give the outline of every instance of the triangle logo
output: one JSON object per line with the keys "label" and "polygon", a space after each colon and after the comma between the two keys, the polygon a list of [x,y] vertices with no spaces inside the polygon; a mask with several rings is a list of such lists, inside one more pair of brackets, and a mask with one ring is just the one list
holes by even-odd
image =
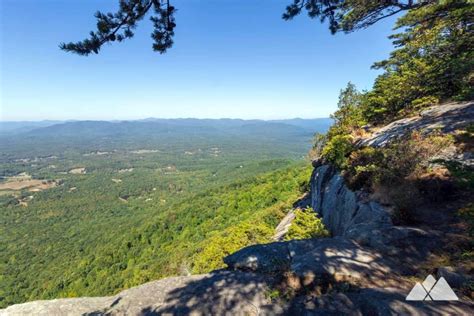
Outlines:
{"label": "triangle logo", "polygon": [[431,275],[428,275],[423,282],[422,285],[427,292],[431,291],[431,290],[436,283],[436,279]]}
{"label": "triangle logo", "polygon": [[441,277],[434,286],[429,293],[429,294],[433,300],[439,300],[437,301],[443,300],[441,301],[459,300],[459,299],[447,282],[444,277]]}
{"label": "triangle logo", "polygon": [[421,283],[417,282],[405,299],[408,301],[446,301],[459,300],[459,299],[447,282],[443,276],[437,281],[432,275],[428,275],[425,280]]}
{"label": "triangle logo", "polygon": [[428,294],[424,288],[421,284],[417,282],[406,298],[407,301],[420,301],[424,300],[427,296]]}

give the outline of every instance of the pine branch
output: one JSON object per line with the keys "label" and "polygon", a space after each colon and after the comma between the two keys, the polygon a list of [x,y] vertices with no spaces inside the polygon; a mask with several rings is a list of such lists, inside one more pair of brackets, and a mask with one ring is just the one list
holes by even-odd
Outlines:
{"label": "pine branch", "polygon": [[153,5],[161,6],[158,0],[119,0],[120,9],[115,13],[105,13],[98,12],[94,15],[97,19],[97,30],[89,33],[90,37],[82,41],[77,42],[63,43],[59,45],[62,50],[86,56],[92,53],[98,54],[102,46],[106,43],[117,41],[121,42],[125,39],[135,36],[132,30],[136,27],[136,23],[144,17]]}

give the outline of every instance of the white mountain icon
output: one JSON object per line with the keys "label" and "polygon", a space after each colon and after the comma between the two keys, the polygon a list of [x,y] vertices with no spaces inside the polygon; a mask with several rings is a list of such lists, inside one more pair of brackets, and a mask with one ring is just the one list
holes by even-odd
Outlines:
{"label": "white mountain icon", "polygon": [[421,284],[417,282],[406,298],[407,301],[429,301],[433,300],[438,301],[444,301],[459,300],[459,299],[447,282],[442,276],[438,281],[431,275],[428,275],[425,280]]}

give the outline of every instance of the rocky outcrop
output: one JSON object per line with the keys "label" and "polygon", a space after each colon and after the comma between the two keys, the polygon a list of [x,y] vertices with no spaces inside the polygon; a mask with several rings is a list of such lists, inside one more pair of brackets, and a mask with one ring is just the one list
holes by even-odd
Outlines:
{"label": "rocky outcrop", "polygon": [[[396,235],[390,234],[391,240],[383,240],[385,230],[390,230],[393,226],[390,214],[390,210],[376,202],[367,200],[366,196],[361,192],[353,192],[345,185],[343,177],[332,166],[321,164],[318,160],[312,163],[315,168],[311,176],[310,183],[311,187],[310,194],[302,199],[296,206],[296,208],[302,208],[310,206],[320,215],[327,229],[331,232],[332,236],[341,236],[356,240],[360,243],[373,246],[377,244],[380,246],[391,241]],[[295,216],[294,210],[290,210],[275,229],[275,234],[272,240],[281,241],[287,232]],[[400,238],[406,237],[401,235]]]}
{"label": "rocky outcrop", "polygon": [[458,129],[464,128],[474,121],[474,101],[459,103],[447,103],[429,108],[423,111],[417,116],[401,119],[393,122],[376,131],[372,136],[361,139],[357,144],[363,146],[384,147],[392,141],[405,135],[410,131],[417,130],[427,133],[438,130],[444,133],[450,133]]}
{"label": "rocky outcrop", "polygon": [[[304,294],[294,296],[283,301],[277,301],[272,304],[280,305],[285,315],[472,315],[474,311],[474,304],[469,301],[436,302],[435,304],[404,300],[414,284],[403,276],[413,275],[412,262],[400,252],[395,260],[391,259],[383,253],[343,237],[335,237],[307,240],[295,240],[247,247],[225,258],[226,262],[230,269],[250,271],[263,275],[267,275],[269,280],[273,280],[276,276],[285,276],[287,285],[291,287],[291,291]],[[271,289],[275,284],[268,281]],[[400,257],[404,258],[403,263],[400,262]]]}
{"label": "rocky outcrop", "polygon": [[400,269],[395,269],[391,262],[383,259],[381,255],[377,252],[362,246],[351,240],[340,237],[324,238],[301,240],[296,240],[251,246],[245,248],[225,258],[224,261],[230,269],[234,269],[269,274],[281,273],[286,272],[297,278],[304,284],[309,284],[318,279],[341,279],[352,278],[361,279],[370,275],[384,275],[392,271],[394,274],[398,274]]}
{"label": "rocky outcrop", "polygon": [[292,222],[295,218],[296,216],[294,210],[295,209],[291,209],[287,214],[280,222],[278,225],[275,229],[275,233],[273,237],[272,238],[273,241],[282,241],[288,232]]}
{"label": "rocky outcrop", "polygon": [[[404,301],[414,283],[400,276],[404,273],[404,267],[386,258],[379,252],[342,237],[318,239],[282,242],[247,247],[226,258],[230,270],[222,270],[207,274],[181,277],[173,277],[151,282],[123,291],[114,296],[58,299],[47,301],[37,301],[14,305],[0,311],[0,315],[5,316],[36,315],[43,316],[130,315],[402,315],[474,315],[474,305],[470,301],[438,302],[432,303]],[[287,283],[293,296],[285,296],[284,292],[275,292],[282,280],[282,276],[288,276]],[[276,293],[282,297],[275,297],[269,293]],[[315,288],[320,292],[316,296]],[[334,289],[345,289],[338,292]]]}
{"label": "rocky outcrop", "polygon": [[5,316],[35,315],[39,316],[90,315],[214,315],[234,314],[238,315],[283,314],[283,307],[277,304],[271,304],[271,300],[266,295],[268,288],[264,277],[256,274],[237,271],[218,271],[210,274],[181,277],[174,277],[148,283],[129,289],[110,297],[57,299],[48,301],[37,301],[14,305],[0,311],[0,315]]}
{"label": "rocky outcrop", "polygon": [[294,315],[313,315],[317,316],[334,315],[352,315],[356,316],[369,315],[385,316],[386,315],[417,315],[421,316],[442,315],[472,315],[474,308],[473,304],[469,302],[453,301],[439,301],[435,302],[415,301],[405,301],[407,289],[399,287],[383,287],[363,288],[357,291],[353,291],[334,293],[311,297],[309,300],[307,297],[300,297],[298,301],[293,303],[293,308],[289,314]]}
{"label": "rocky outcrop", "polygon": [[269,293],[275,284],[272,277],[258,274],[238,271],[219,271],[210,274],[182,277],[174,277],[152,282],[123,291],[115,296],[90,298],[91,297],[59,299],[47,301],[37,301],[14,305],[0,311],[1,316],[22,316],[26,315],[47,316],[150,315],[474,315],[474,305],[468,301],[434,302],[421,302],[405,301],[405,297],[412,285],[402,281],[397,283],[397,287],[376,285],[369,287],[355,288],[341,292],[331,291],[321,295],[301,295],[284,299],[274,298],[270,300]]}
{"label": "rocky outcrop", "polygon": [[[324,224],[333,236],[341,236],[353,239],[357,239],[360,243],[373,246],[377,243],[378,245],[386,243],[378,238],[382,235],[380,232],[392,228],[393,226],[390,215],[390,210],[376,202],[367,200],[361,192],[353,192],[345,185],[343,177],[331,165],[316,165],[311,177],[311,206],[322,218]],[[373,237],[377,234],[377,238]]]}
{"label": "rocky outcrop", "polygon": [[[342,236],[355,240],[364,245],[368,245],[379,249],[386,248],[393,248],[396,243],[399,247],[404,241],[406,246],[414,239],[423,238],[429,240],[427,232],[407,227],[394,227],[391,220],[391,209],[376,202],[368,200],[366,195],[362,192],[353,192],[345,185],[343,177],[331,166],[318,161],[313,161],[314,170],[311,177],[311,206],[321,216],[324,223],[333,236]],[[474,122],[474,101],[460,103],[447,103],[432,107],[424,111],[418,116],[397,120],[378,130],[371,136],[357,141],[357,146],[365,146],[382,147],[416,129],[426,134],[435,130],[445,133],[451,133],[459,129],[465,128]],[[466,167],[474,166],[474,158],[470,151],[460,152],[453,146],[438,157],[433,157],[434,160],[439,159],[457,162]]]}

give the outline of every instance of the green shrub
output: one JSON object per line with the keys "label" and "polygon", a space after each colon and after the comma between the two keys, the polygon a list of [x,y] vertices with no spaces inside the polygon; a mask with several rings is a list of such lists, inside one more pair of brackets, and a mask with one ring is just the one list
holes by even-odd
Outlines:
{"label": "green shrub", "polygon": [[415,179],[421,174],[427,171],[427,166],[430,159],[454,142],[452,136],[435,133],[429,136],[425,136],[418,132],[413,132],[412,134],[392,144],[385,148],[373,148],[369,147],[360,149],[352,152],[347,162],[345,170],[345,176],[349,186],[354,189],[374,189],[374,186],[389,186],[405,184],[408,178]]}
{"label": "green shrub", "polygon": [[217,233],[212,237],[205,240],[202,244],[202,250],[198,253],[194,259],[192,271],[195,273],[203,273],[224,267],[223,258],[236,251],[249,245],[268,242],[273,234],[275,230],[261,223],[257,223],[253,222],[244,222],[239,225],[227,228],[226,230]]}
{"label": "green shrub", "polygon": [[384,155],[381,149],[370,147],[366,147],[353,152],[350,156],[350,161],[347,172],[345,174],[348,186],[352,189],[356,190],[362,188],[371,189],[372,182],[379,172],[380,168],[383,164]]}
{"label": "green shrub", "polygon": [[349,154],[353,151],[352,137],[349,135],[336,135],[329,140],[325,146],[322,151],[322,157],[335,166],[340,169],[344,169],[347,167],[348,159]]}
{"label": "green shrub", "polygon": [[[414,132],[408,136],[393,143],[385,148],[362,148],[351,153],[344,171],[344,176],[349,187],[354,190],[364,189],[374,193],[374,197],[378,199],[383,203],[389,203],[395,206],[394,220],[399,223],[411,223],[414,219],[413,209],[423,200],[433,200],[433,197],[447,197],[448,187],[442,184],[447,181],[431,170],[429,166],[430,160],[448,146],[453,144],[453,137],[449,135],[444,135],[437,133],[425,136],[418,132]],[[442,195],[433,190],[437,188],[444,191]]]}
{"label": "green shrub", "polygon": [[414,110],[421,110],[421,109],[435,105],[436,105],[439,103],[439,99],[437,97],[431,96],[423,96],[425,97],[418,98],[414,100],[410,103],[410,107]]}
{"label": "green shrub", "polygon": [[295,218],[291,224],[288,232],[285,237],[286,240],[299,239],[317,238],[324,237],[329,237],[329,232],[325,227],[321,219],[317,215],[315,211],[311,208],[304,209],[299,209],[295,210]]}

